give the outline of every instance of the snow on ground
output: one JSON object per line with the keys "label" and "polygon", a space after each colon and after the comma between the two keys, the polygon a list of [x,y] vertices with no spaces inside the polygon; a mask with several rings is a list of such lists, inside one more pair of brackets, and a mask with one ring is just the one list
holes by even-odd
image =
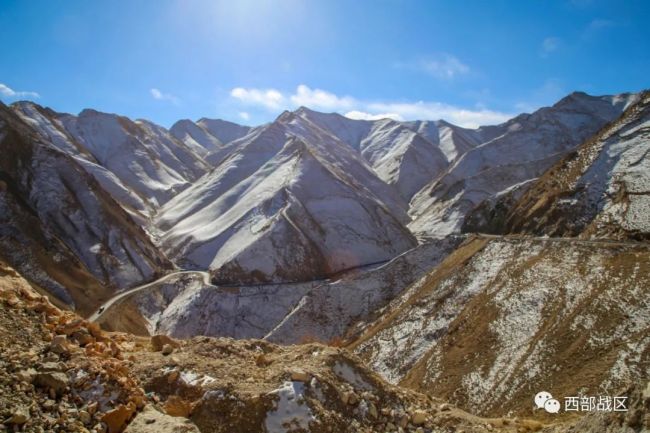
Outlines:
{"label": "snow on ground", "polygon": [[267,433],[283,433],[300,429],[307,431],[309,427],[309,423],[316,420],[305,400],[304,393],[304,389],[305,385],[301,382],[291,381],[285,381],[281,387],[271,393],[278,396],[275,409],[267,413],[265,424]]}
{"label": "snow on ground", "polygon": [[492,197],[513,186],[539,176],[568,152],[595,133],[608,122],[618,117],[626,105],[620,101],[636,99],[636,95],[609,97],[594,97],[574,92],[553,106],[541,109],[531,115],[521,115],[500,126],[505,132],[467,151],[454,162],[442,177],[435,179],[419,191],[412,199],[410,213],[414,220],[408,227],[414,232],[442,235],[459,230],[465,216],[484,200]]}
{"label": "snow on ground", "polygon": [[[571,395],[576,392],[573,381],[594,391],[603,383],[611,393],[629,378],[641,376],[648,363],[641,354],[648,350],[649,317],[648,290],[650,276],[644,266],[649,258],[647,249],[618,250],[612,247],[551,241],[492,240],[466,263],[431,286],[420,283],[418,290],[407,289],[384,315],[388,320],[376,322],[377,331],[361,341],[356,350],[375,370],[392,383],[399,383],[415,368],[424,378],[413,385],[423,390],[432,390],[475,412],[486,413],[493,409],[514,406],[534,388],[553,390]],[[610,367],[600,364],[601,360],[615,356]],[[634,272],[627,272],[628,264],[635,264]],[[457,360],[459,351],[466,354]]]}
{"label": "snow on ground", "polygon": [[168,254],[186,267],[214,270],[219,281],[248,283],[310,280],[348,268],[389,259],[415,245],[415,240],[401,222],[407,219],[403,201],[387,185],[380,181],[368,166],[352,149],[309,122],[288,113],[274,123],[230,144],[231,149],[216,168],[192,187],[171,200],[160,212],[157,218],[158,227],[167,231],[161,240]]}

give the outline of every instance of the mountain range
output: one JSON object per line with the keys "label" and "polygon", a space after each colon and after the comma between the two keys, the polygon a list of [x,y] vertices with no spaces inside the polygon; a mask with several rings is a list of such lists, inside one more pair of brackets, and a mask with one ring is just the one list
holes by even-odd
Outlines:
{"label": "mountain range", "polygon": [[74,116],[24,101],[0,106],[0,259],[59,307],[97,321],[104,329],[142,335],[164,334],[189,339],[200,335],[264,340],[280,344],[317,342],[346,347],[388,382],[442,398],[475,414],[536,416],[527,399],[540,388],[565,396],[577,390],[614,392],[647,377],[650,366],[650,243],[650,92],[597,96],[574,92],[549,107],[519,115],[502,124],[467,130],[444,121],[353,120],[335,113],[321,113],[305,107],[283,113],[267,124],[251,127],[217,119],[181,120],[168,129],[147,121],[87,109]]}

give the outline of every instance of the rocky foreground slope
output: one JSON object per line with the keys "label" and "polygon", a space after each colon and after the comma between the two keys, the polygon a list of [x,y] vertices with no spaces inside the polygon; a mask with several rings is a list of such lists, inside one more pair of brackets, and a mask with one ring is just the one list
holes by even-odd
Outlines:
{"label": "rocky foreground slope", "polygon": [[[201,337],[181,341],[162,336],[144,339],[127,334],[108,334],[72,313],[61,311],[35,292],[21,276],[5,264],[0,262],[0,323],[4,332],[0,344],[0,431],[121,433],[226,432],[315,432],[513,432],[542,431],[558,433],[572,431],[576,419],[548,425],[531,419],[499,417],[479,418],[434,398],[384,382],[378,375],[365,368],[355,356],[342,349],[313,344],[294,346],[278,346],[259,340],[236,340]],[[634,388],[629,390],[632,412],[579,419],[581,431],[635,431],[650,424],[646,414],[650,399],[650,389]]]}
{"label": "rocky foreground slope", "polygon": [[[261,341],[239,341],[199,337],[180,342],[163,336],[150,339],[139,339],[127,334],[106,334],[96,326],[55,307],[44,297],[36,293],[22,277],[4,263],[0,263],[0,319],[4,338],[0,341],[0,406],[1,430],[20,431],[115,432],[185,432],[384,431],[398,428],[413,431],[449,426],[466,427],[468,431],[487,431],[488,420],[481,420],[424,395],[390,386],[362,366],[355,357],[339,349],[318,345],[280,347]],[[514,422],[504,431],[514,431]]]}

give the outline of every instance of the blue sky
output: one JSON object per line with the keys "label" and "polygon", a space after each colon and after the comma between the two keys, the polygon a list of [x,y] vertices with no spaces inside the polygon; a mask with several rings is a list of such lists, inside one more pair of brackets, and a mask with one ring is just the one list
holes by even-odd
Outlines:
{"label": "blue sky", "polygon": [[650,55],[650,2],[582,0],[546,1],[283,0],[43,1],[0,0],[0,35],[4,43],[0,63],[0,98],[6,103],[28,98],[59,111],[75,113],[86,107],[147,119],[169,126],[180,118],[218,117],[252,125],[271,120],[282,111],[304,105],[323,111],[336,111],[353,117],[442,118],[467,126],[500,122],[514,114],[550,104],[575,89],[602,95],[649,87]]}

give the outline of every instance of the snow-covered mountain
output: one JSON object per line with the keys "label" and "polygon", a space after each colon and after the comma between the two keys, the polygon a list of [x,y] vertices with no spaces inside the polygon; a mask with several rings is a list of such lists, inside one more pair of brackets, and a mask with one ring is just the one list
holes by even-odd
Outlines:
{"label": "snow-covered mountain", "polygon": [[[346,143],[359,152],[383,181],[395,187],[404,199],[408,201],[415,193],[444,170],[448,164],[448,157],[439,146],[438,128],[434,122],[412,122],[407,124],[388,119],[373,121],[349,119],[335,113],[319,113],[302,107],[295,113],[300,117],[310,121]],[[420,130],[430,135],[419,134]]]}
{"label": "snow-covered mountain", "polygon": [[573,395],[579,391],[588,395],[603,392],[614,393],[627,383],[646,378],[649,366],[650,334],[650,250],[647,243],[627,245],[567,239],[517,239],[472,237],[382,310],[379,319],[364,324],[363,331],[352,348],[389,381],[447,398],[465,409],[486,415],[511,411],[532,416],[530,398],[540,389],[549,390],[555,395]]}
{"label": "snow-covered mountain", "polygon": [[75,158],[92,175],[119,201],[128,209],[148,215],[207,171],[209,167],[205,161],[188,147],[174,137],[164,128],[144,120],[132,121],[125,117],[85,109],[77,116],[57,113],[28,102],[21,102],[11,105],[17,114],[59,149]]}
{"label": "snow-covered mountain", "polygon": [[477,209],[471,221],[475,228],[499,232],[527,232],[539,235],[601,237],[620,239],[648,239],[650,235],[650,130],[650,93],[644,93],[622,116],[556,164],[528,189],[520,200],[509,207],[506,203],[500,203],[501,214],[485,212],[485,208]]}
{"label": "snow-covered mountain", "polygon": [[195,123],[206,130],[220,141],[221,143],[226,144],[238,139],[250,133],[253,128],[235,123],[219,119],[201,118]]}
{"label": "snow-covered mountain", "polygon": [[564,98],[552,107],[543,108],[532,114],[523,114],[497,127],[481,128],[475,132],[487,136],[487,141],[470,149],[453,163],[445,173],[420,190],[412,199],[410,213],[414,220],[409,227],[415,233],[440,236],[459,231],[467,214],[484,201],[518,189],[523,192],[533,179],[541,175],[556,162],[605,125],[618,117],[639,96],[635,94],[596,97],[576,92]]}
{"label": "snow-covered mountain", "polygon": [[[235,284],[304,281],[322,278],[352,267],[387,261],[416,245],[415,236],[436,237],[460,231],[462,224],[480,215],[489,215],[493,206],[511,207],[546,169],[575,149],[579,143],[615,118],[639,96],[633,95],[595,97],[576,92],[551,107],[517,117],[503,124],[472,129],[460,128],[442,120],[433,121],[355,120],[333,113],[321,113],[302,107],[294,112],[286,112],[270,123],[253,128],[219,120],[179,121],[169,130],[144,120],[133,121],[124,117],[85,109],[77,116],[59,113],[25,101],[11,106],[32,138],[67,158],[109,199],[127,213],[148,246],[154,245],[178,267],[211,271],[216,282]],[[123,287],[145,278],[152,273],[130,273],[130,278],[117,278]],[[68,256],[89,263],[85,246],[68,250]],[[633,215],[643,212],[643,197],[635,192]],[[110,232],[110,226],[97,221],[96,233]],[[64,245],[74,245],[77,240],[62,238]],[[110,281],[115,275],[101,275],[101,281]],[[97,266],[89,274],[97,275]]]}
{"label": "snow-covered mountain", "polygon": [[[63,140],[55,145],[45,129],[42,133],[23,120],[10,108],[0,103],[0,178],[2,182],[0,189],[0,254],[46,291],[51,291],[60,301],[75,305],[81,311],[88,311],[117,289],[152,277],[171,268],[171,264],[153,244],[147,233],[139,225],[102,186],[82,162],[86,158],[69,155],[77,148],[62,150],[65,145],[74,146],[77,142]],[[87,150],[80,148],[78,155],[82,155]]]}
{"label": "snow-covered mountain", "polygon": [[170,256],[185,266],[201,269],[211,269],[218,281],[246,283],[278,281],[300,281],[323,277],[348,268],[387,260],[415,245],[415,240],[405,226],[408,221],[406,204],[392,188],[381,181],[358,153],[349,146],[301,116],[286,112],[275,121],[232,143],[215,154],[215,169],[162,207],[156,219],[157,226],[165,232],[161,243]]}

